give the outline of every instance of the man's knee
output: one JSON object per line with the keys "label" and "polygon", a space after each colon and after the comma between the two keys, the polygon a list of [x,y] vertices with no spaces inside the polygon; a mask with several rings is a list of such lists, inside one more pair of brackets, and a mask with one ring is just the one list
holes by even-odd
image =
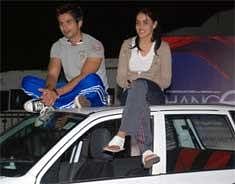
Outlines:
{"label": "man's knee", "polygon": [[42,86],[46,83],[45,82],[44,80],[37,77],[30,75],[26,75],[28,76],[23,77],[22,82],[21,84],[22,88],[26,89],[30,88],[34,86]]}

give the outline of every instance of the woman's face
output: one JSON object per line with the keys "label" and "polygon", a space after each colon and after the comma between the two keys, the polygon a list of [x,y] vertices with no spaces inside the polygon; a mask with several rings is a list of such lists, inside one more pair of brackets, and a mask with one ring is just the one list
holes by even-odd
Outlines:
{"label": "woman's face", "polygon": [[149,16],[143,13],[138,13],[136,17],[136,31],[140,39],[143,38],[147,38],[149,37],[151,39],[153,32],[153,31],[156,27],[157,26],[157,22],[152,20]]}

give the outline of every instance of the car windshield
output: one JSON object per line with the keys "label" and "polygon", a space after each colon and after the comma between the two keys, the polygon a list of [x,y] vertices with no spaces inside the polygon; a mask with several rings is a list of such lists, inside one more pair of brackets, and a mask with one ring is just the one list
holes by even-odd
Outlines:
{"label": "car windshield", "polygon": [[60,112],[49,112],[46,117],[40,118],[36,114],[22,121],[12,128],[0,136],[0,175],[3,176],[13,177],[14,176],[20,176],[26,173],[41,157],[47,153],[50,148],[54,145],[67,133],[83,120],[86,116],[80,114]]}

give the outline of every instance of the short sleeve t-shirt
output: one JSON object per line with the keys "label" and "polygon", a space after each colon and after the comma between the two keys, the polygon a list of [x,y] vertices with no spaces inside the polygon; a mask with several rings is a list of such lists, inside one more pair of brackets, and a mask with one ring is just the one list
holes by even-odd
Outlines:
{"label": "short sleeve t-shirt", "polygon": [[67,38],[63,37],[64,38],[61,38],[52,45],[50,56],[52,58],[58,58],[61,60],[66,79],[69,81],[80,74],[83,65],[87,58],[91,57],[95,57],[102,58],[102,62],[100,67],[96,73],[99,75],[103,82],[106,89],[108,88],[107,78],[106,73],[104,59],[104,49],[102,43],[91,36],[87,34],[83,33],[82,34],[82,42],[76,45],[75,46],[70,43]]}

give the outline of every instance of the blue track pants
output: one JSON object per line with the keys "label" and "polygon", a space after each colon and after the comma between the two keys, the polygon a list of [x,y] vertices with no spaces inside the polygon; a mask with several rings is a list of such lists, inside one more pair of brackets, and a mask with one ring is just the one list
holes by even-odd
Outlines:
{"label": "blue track pants", "polygon": [[[104,106],[107,105],[107,93],[100,77],[96,74],[93,73],[88,75],[77,84],[72,90],[65,94],[60,96],[55,102],[53,106],[54,108],[58,109],[67,108],[71,108],[75,107],[74,102],[75,97],[78,95],[82,95],[86,97],[90,102],[92,107]],[[39,98],[43,94],[37,89],[41,88],[45,88],[46,81],[45,80],[34,76],[28,75],[23,78],[22,83],[22,88],[27,95],[32,96],[32,98]],[[67,84],[65,83],[67,82],[58,82],[55,88],[59,88]]]}

